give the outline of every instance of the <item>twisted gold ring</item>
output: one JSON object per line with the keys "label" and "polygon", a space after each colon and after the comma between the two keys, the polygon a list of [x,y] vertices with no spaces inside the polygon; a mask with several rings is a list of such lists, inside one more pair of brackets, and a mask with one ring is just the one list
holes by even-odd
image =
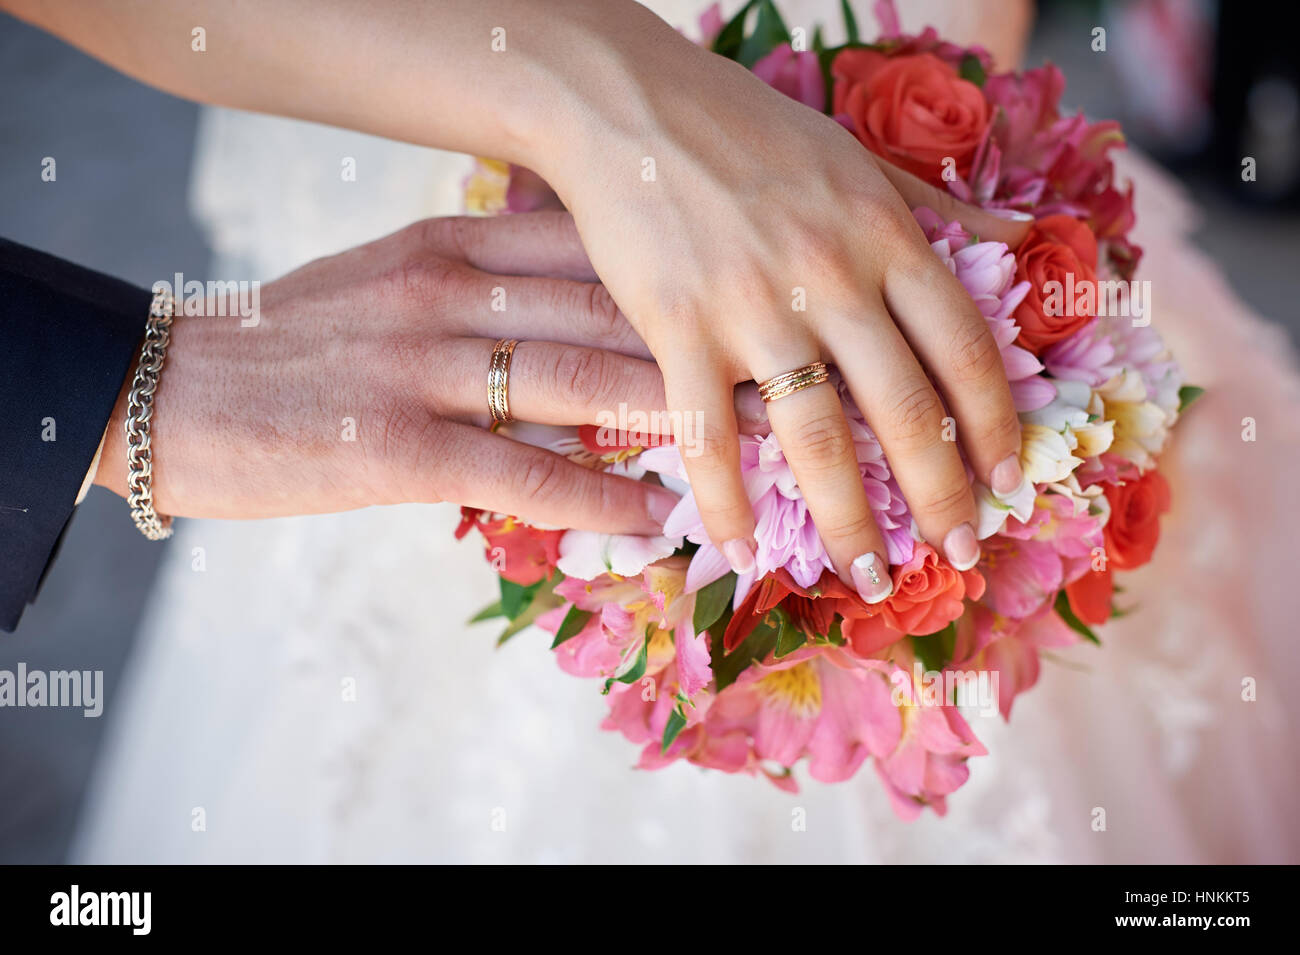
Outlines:
{"label": "twisted gold ring", "polygon": [[488,405],[494,424],[512,421],[509,404],[508,379],[513,351],[519,341],[502,339],[495,343],[491,358],[488,375]]}
{"label": "twisted gold ring", "polygon": [[764,402],[769,403],[811,386],[827,382],[830,376],[826,364],[820,360],[785,373],[758,384],[759,394]]}

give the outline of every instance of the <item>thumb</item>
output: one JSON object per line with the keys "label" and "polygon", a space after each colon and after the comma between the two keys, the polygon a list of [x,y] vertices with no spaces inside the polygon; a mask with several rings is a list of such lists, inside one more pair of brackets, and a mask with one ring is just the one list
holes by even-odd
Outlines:
{"label": "thumb", "polygon": [[1009,210],[987,210],[959,201],[950,194],[877,157],[873,157],[881,171],[899,193],[910,208],[928,207],[948,221],[956,220],[968,231],[984,240],[1002,242],[1012,249],[1016,248],[1028,232],[1034,220],[1033,215]]}

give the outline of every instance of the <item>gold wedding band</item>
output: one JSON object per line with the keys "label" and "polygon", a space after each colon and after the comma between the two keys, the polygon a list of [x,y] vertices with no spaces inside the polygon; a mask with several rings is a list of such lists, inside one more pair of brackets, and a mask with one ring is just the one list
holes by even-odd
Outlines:
{"label": "gold wedding band", "polygon": [[512,421],[509,404],[508,379],[513,351],[519,341],[502,339],[496,342],[492,353],[488,376],[488,405],[494,424]]}
{"label": "gold wedding band", "polygon": [[827,382],[830,376],[825,362],[817,361],[772,378],[758,385],[759,395],[766,404],[811,386]]}

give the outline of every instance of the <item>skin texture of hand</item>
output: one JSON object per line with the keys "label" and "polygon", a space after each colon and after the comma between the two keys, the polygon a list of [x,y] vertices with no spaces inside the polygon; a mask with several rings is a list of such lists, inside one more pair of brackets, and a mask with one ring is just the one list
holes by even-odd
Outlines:
{"label": "skin texture of hand", "polygon": [[[902,171],[882,166],[840,125],[769,88],[743,68],[663,34],[649,18],[604,38],[614,63],[655,51],[633,74],[616,67],[589,88],[562,79],[553,84],[584,104],[560,110],[586,119],[565,131],[568,154],[537,169],[572,210],[593,266],[662,367],[670,409],[704,413],[703,455],[686,461],[709,535],[743,571],[754,525],[740,476],[732,391],[739,382],[767,379],[819,359],[836,365],[885,450],[923,536],[964,569],[976,561],[975,506],[958,445],[945,437],[945,417],[954,417],[961,446],[978,480],[1006,493],[1020,486],[1020,430],[996,343],[972,300],[930,249],[908,208],[923,203],[954,219],[957,204]],[[886,552],[866,499],[847,423],[833,388],[822,384],[768,404],[768,414],[836,568],[848,583],[855,558]],[[969,210],[962,216],[981,236],[1017,240],[1027,226]]]}
{"label": "skin texture of hand", "polygon": [[[704,414],[703,454],[687,462],[708,532],[741,569],[750,558],[753,516],[740,481],[732,390],[739,382],[763,380],[819,359],[836,364],[884,448],[923,536],[962,567],[978,559],[974,504],[957,444],[945,439],[945,417],[955,418],[957,440],[978,480],[1007,494],[1020,484],[1019,428],[996,346],[972,302],[928,248],[908,209],[925,203],[985,238],[1015,242],[1027,227],[968,210],[875,159],[836,122],[781,95],[741,67],[699,48],[632,0],[451,0],[280,0],[254,8],[212,0],[63,0],[0,0],[0,4],[147,82],[192,99],[322,121],[404,140],[508,160],[542,174],[571,209],[596,273],[659,363],[670,408],[687,419]],[[768,406],[769,415],[839,575],[851,583],[854,560],[885,551],[865,498],[843,414],[831,388],[817,385]],[[215,42],[196,55],[188,38],[200,22]]]}
{"label": "skin texture of hand", "polygon": [[[625,401],[636,407],[663,409],[662,378],[640,342],[599,285],[576,280],[590,273],[570,218],[561,212],[492,219],[432,219],[339,255],[317,260],[262,288],[259,322],[244,328],[239,317],[177,315],[158,390],[152,430],[155,505],[161,513],[194,517],[253,518],[338,511],[378,504],[448,500],[560,526],[643,534],[657,533],[677,498],[661,488],[587,469],[547,451],[489,432],[486,387],[491,351],[496,338],[528,337],[515,349],[510,375],[510,401],[517,418],[552,424],[597,423],[596,415]],[[125,388],[111,420],[96,482],[126,496]]]}

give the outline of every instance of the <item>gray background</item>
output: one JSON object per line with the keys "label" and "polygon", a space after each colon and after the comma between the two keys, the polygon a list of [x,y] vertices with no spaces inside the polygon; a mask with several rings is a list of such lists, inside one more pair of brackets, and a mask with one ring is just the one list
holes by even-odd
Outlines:
{"label": "gray background", "polygon": [[[210,254],[187,212],[187,185],[198,109],[121,76],[68,47],[0,13],[0,235],[143,285],[175,271],[205,276]],[[0,637],[0,669],[14,669],[21,660],[31,669],[103,669],[108,708],[129,660],[132,638],[164,546],[147,543],[133,528],[122,500],[96,488],[78,513],[39,602],[29,610],[17,635]],[[0,709],[0,862],[57,862],[63,859],[106,720],[82,718],[81,711]],[[1293,340],[1300,340],[1300,309],[1296,309],[1293,271],[1300,260],[1300,222],[1293,212],[1237,207],[1208,173],[1189,173],[1185,178],[1207,214],[1198,241],[1217,258],[1239,293],[1262,313],[1287,322]],[[1030,64],[1050,57],[1071,78],[1065,101],[1096,116],[1122,116],[1122,99],[1098,57],[1089,54],[1084,14],[1049,8],[1039,20]],[[48,155],[57,159],[57,182],[41,181],[41,160]]]}

